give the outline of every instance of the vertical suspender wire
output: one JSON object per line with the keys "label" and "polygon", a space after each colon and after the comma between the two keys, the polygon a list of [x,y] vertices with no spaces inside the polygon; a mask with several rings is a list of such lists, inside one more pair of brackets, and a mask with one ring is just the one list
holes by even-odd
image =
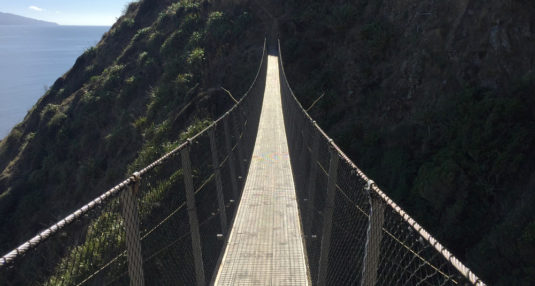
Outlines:
{"label": "vertical suspender wire", "polygon": [[224,236],[227,232],[227,218],[225,205],[225,201],[223,191],[221,175],[218,156],[216,140],[215,139],[215,127],[218,125],[214,125],[214,128],[209,129],[209,135],[212,157],[212,163],[215,176],[215,180],[217,196],[219,210],[219,214],[221,227],[221,231]]}
{"label": "vertical suspender wire", "polygon": [[322,233],[321,248],[319,264],[318,279],[317,285],[322,286],[326,285],[330,247],[331,240],[332,222],[333,213],[334,209],[335,195],[337,180],[338,164],[339,158],[334,148],[330,148],[330,155],[329,174],[327,188],[327,193],[324,212],[323,230]]}
{"label": "vertical suspender wire", "polygon": [[142,263],[142,258],[140,238],[139,225],[138,210],[136,197],[135,197],[139,190],[140,178],[139,173],[135,172],[133,178],[133,182],[127,189],[122,192],[121,197],[122,213],[125,224],[126,240],[127,251],[128,271],[131,286],[144,286],[144,279]]}
{"label": "vertical suspender wire", "polygon": [[190,157],[190,148],[191,142],[190,140],[188,146],[181,150],[181,156],[186,193],[187,205],[190,227],[195,270],[197,286],[204,286],[206,283],[203,262],[198,218],[193,185],[193,180]]}

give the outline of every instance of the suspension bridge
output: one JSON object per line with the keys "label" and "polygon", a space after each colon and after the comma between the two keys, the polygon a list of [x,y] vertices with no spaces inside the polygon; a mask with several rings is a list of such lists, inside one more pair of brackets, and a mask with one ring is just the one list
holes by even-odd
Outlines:
{"label": "suspension bridge", "polygon": [[307,113],[293,94],[285,74],[279,45],[269,51],[264,43],[263,55],[256,77],[246,94],[227,112],[208,127],[173,150],[2,257],[0,261],[0,285],[320,285],[486,285],[475,274],[456,258],[396,204],[344,154]]}

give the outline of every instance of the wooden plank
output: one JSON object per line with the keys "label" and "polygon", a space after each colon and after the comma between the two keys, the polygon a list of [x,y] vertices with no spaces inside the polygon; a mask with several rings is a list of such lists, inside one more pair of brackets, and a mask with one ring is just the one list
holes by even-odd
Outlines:
{"label": "wooden plank", "polygon": [[302,231],[287,143],[282,110],[277,56],[268,56],[268,73],[258,133],[249,170],[241,200],[221,264],[215,280],[215,285],[310,285],[302,235]]}

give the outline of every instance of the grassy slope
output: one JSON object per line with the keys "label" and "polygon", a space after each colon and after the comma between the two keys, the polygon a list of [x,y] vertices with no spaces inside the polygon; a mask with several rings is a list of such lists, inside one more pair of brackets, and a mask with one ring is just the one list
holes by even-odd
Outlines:
{"label": "grassy slope", "polygon": [[393,3],[381,1],[306,1],[294,0],[281,3],[284,8],[280,12],[284,55],[291,83],[306,108],[321,95],[325,95],[312,110],[312,115],[357,163],[396,200],[488,282],[505,285],[526,285],[535,280],[535,210],[531,207],[535,202],[535,101],[532,94],[535,89],[533,23],[534,4],[526,1],[491,1],[485,4],[475,1],[432,2],[408,0]]}
{"label": "grassy slope", "polygon": [[[326,95],[312,110],[313,115],[357,162],[388,192],[489,282],[521,284],[535,279],[532,258],[535,254],[534,184],[534,104],[531,90],[534,90],[532,33],[534,6],[524,0],[503,4],[493,1],[485,5],[474,1],[429,2],[410,0],[388,3],[380,1],[294,1],[275,1],[269,5],[279,9],[285,57],[291,82],[306,107],[321,95]],[[131,171],[151,160],[176,143],[181,130],[209,114],[214,117],[231,104],[227,96],[216,90],[221,84],[236,94],[243,92],[254,73],[263,32],[255,23],[255,13],[240,5],[211,15],[208,8],[185,1],[173,7],[171,1],[145,1],[130,5],[126,13],[95,48],[82,55],[70,72],[58,80],[0,146],[0,234],[1,251],[7,250],[115,183]]]}
{"label": "grassy slope", "polygon": [[261,53],[263,38],[262,30],[256,30],[257,18],[246,4],[217,8],[206,2],[194,1],[152,1],[146,0],[130,4],[125,13],[95,47],[87,50],[77,61],[71,70],[57,81],[0,145],[0,253],[5,252],[115,184],[129,173],[161,155],[179,140],[179,134],[189,126],[203,120],[217,117],[232,104],[232,100],[219,87],[229,88],[235,96],[243,94],[253,78]]}

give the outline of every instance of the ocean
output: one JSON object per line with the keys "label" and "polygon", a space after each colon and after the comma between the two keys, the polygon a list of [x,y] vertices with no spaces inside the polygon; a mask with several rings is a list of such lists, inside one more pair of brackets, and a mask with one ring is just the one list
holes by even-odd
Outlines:
{"label": "ocean", "polygon": [[54,82],[71,68],[78,57],[87,49],[97,44],[109,27],[83,26],[52,26],[48,27],[24,26],[0,26],[0,139],[4,138],[17,123],[21,122],[28,111]]}

